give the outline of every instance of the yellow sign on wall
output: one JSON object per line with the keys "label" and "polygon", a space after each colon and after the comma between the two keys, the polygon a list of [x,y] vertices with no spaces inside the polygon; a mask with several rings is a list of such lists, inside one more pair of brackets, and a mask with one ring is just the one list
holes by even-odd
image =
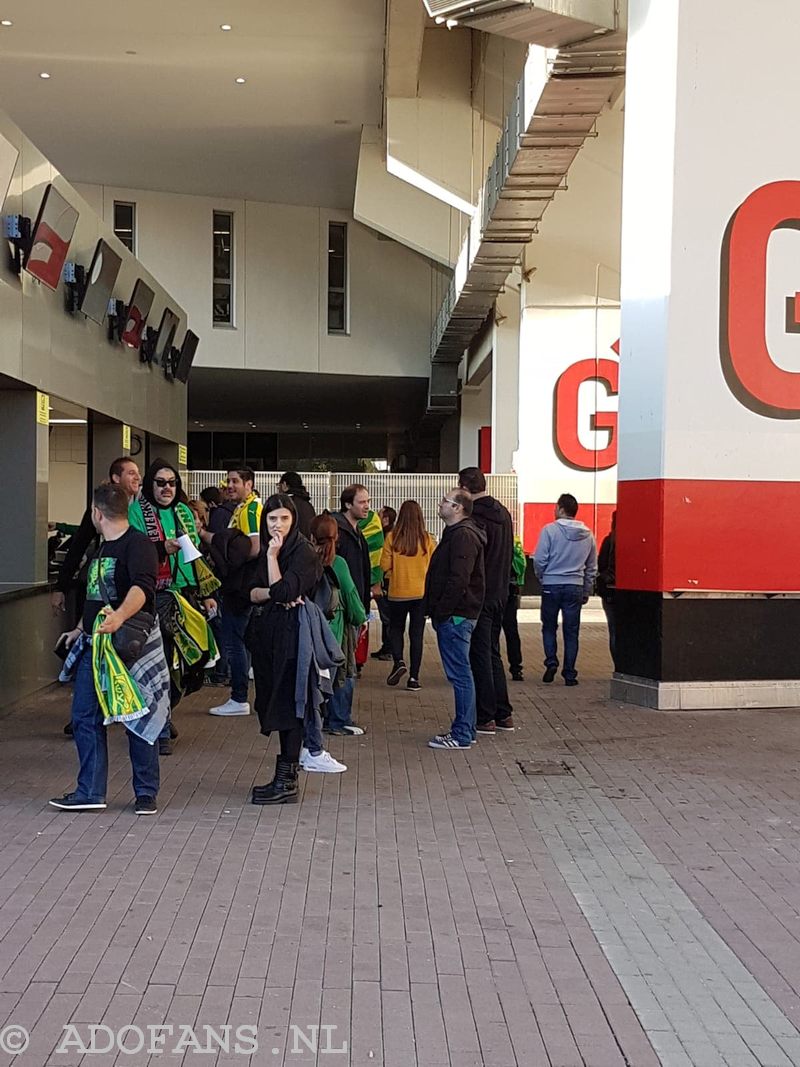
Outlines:
{"label": "yellow sign on wall", "polygon": [[131,429],[129,425],[123,424],[122,427],[122,447],[124,451],[130,451],[131,443]]}
{"label": "yellow sign on wall", "polygon": [[36,422],[42,425],[49,426],[49,395],[45,393],[37,391],[36,396]]}
{"label": "yellow sign on wall", "polygon": [[178,462],[180,467],[186,467],[188,462],[188,455],[187,446],[182,444],[178,446]]}

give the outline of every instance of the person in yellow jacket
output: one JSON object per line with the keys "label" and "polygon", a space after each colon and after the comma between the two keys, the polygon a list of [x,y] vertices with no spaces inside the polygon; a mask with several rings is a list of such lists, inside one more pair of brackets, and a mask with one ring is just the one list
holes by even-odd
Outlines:
{"label": "person in yellow jacket", "polygon": [[417,501],[409,500],[402,503],[394,529],[386,537],[380,563],[383,571],[388,576],[389,636],[393,660],[392,670],[387,679],[387,685],[396,686],[407,672],[404,656],[404,640],[407,618],[409,620],[410,672],[406,687],[409,691],[417,691],[421,688],[419,678],[422,659],[425,618],[423,603],[426,574],[437,542],[426,530],[422,511]]}

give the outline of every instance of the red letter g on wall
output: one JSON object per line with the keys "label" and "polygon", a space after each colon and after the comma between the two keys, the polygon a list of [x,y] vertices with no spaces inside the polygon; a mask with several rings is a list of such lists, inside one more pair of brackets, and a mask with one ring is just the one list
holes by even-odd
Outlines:
{"label": "red letter g on wall", "polygon": [[774,230],[785,228],[800,230],[800,181],[781,181],[762,186],[747,197],[731,218],[723,240],[721,267],[720,348],[723,369],[729,388],[743,405],[760,414],[776,418],[800,418],[800,373],[785,370],[778,366],[770,354],[766,334],[767,292],[767,251],[769,239]]}

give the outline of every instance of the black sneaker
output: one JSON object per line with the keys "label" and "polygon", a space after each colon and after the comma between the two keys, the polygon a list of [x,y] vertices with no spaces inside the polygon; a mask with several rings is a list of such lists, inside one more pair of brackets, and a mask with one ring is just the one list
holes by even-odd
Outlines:
{"label": "black sneaker", "polygon": [[511,671],[511,677],[512,681],[523,682],[524,680],[523,674],[521,670]]}
{"label": "black sneaker", "polygon": [[63,731],[64,735],[71,737],[73,736],[73,727],[71,721],[64,726]]}
{"label": "black sneaker", "polygon": [[168,738],[159,738],[158,743],[159,755],[166,756],[173,754],[173,748],[171,740]]}
{"label": "black sneaker", "polygon": [[557,671],[557,667],[547,667],[543,675],[542,680],[545,683],[552,683],[555,677]]}
{"label": "black sneaker", "polygon": [[394,666],[387,679],[387,685],[392,686],[396,686],[403,676],[407,673],[407,669],[404,663],[402,661]]}
{"label": "black sneaker", "polygon": [[572,679],[565,679],[565,686],[576,686],[580,683],[576,677]]}
{"label": "black sneaker", "polygon": [[135,813],[138,815],[153,815],[157,813],[157,806],[155,798],[147,796],[137,797],[135,801]]}
{"label": "black sneaker", "polygon": [[178,738],[179,734],[177,729],[174,725],[170,719],[169,725],[170,739],[174,740]]}
{"label": "black sneaker", "polygon": [[369,658],[380,661],[391,661],[393,657],[391,651],[387,649],[381,649],[371,654]]}
{"label": "black sneaker", "polygon": [[80,797],[74,793],[70,793],[58,798],[49,799],[49,805],[62,810],[85,811],[93,811],[106,809],[106,802],[92,802]]}
{"label": "black sneaker", "polygon": [[420,690],[421,686],[418,680],[412,678],[407,681],[406,686],[406,690],[415,692]]}

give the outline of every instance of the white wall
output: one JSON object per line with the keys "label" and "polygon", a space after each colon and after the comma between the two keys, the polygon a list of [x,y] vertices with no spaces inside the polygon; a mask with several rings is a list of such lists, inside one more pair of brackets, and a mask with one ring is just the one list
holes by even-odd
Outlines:
{"label": "white wall", "polygon": [[[435,311],[434,280],[439,270],[430,261],[398,243],[383,239],[345,213],[324,209],[96,186],[79,186],[83,196],[102,207],[105,220],[112,220],[114,200],[133,201],[137,208],[137,254],[179,298],[201,340],[196,361],[197,366],[428,377],[430,332]],[[212,326],[212,213],[215,209],[234,213],[235,279],[235,327]],[[348,222],[350,331],[348,336],[327,335],[327,232],[330,219]]]}
{"label": "white wall", "polygon": [[463,389],[461,397],[461,412],[459,442],[459,469],[469,466],[477,466],[479,459],[479,433],[480,427],[491,425],[492,399],[492,382],[490,373],[479,386],[468,386]]}

